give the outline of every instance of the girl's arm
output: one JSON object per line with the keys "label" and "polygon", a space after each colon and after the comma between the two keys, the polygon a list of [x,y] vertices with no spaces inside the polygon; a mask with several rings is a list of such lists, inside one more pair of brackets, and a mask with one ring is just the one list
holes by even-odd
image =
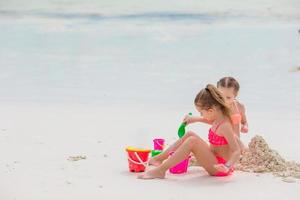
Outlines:
{"label": "girl's arm", "polygon": [[196,122],[200,122],[210,124],[211,126],[212,122],[213,121],[210,121],[202,117],[197,117]]}
{"label": "girl's arm", "polygon": [[188,116],[188,115],[184,118],[183,122],[187,123],[188,124],[194,123],[196,122],[200,122],[209,124],[213,124],[211,123],[213,122],[206,119],[202,118],[204,117],[192,116]]}
{"label": "girl's arm", "polygon": [[242,117],[241,124],[242,125],[241,128],[241,132],[243,133],[247,133],[248,131],[248,124],[246,116],[246,110],[244,105],[240,103],[241,109],[241,113]]}
{"label": "girl's arm", "polygon": [[220,127],[218,132],[224,133],[222,135],[225,137],[228,143],[230,151],[231,151],[231,156],[228,161],[224,164],[219,164],[215,165],[215,168],[219,170],[219,171],[228,172],[235,162],[239,160],[240,156],[240,152],[241,152],[238,144],[235,138],[235,135],[231,125],[228,122]]}

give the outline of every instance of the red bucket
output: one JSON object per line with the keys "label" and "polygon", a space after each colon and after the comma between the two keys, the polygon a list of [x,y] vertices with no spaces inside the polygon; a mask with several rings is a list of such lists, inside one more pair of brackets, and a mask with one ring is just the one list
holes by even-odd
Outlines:
{"label": "red bucket", "polygon": [[126,150],[128,154],[128,158],[129,170],[131,172],[144,172],[146,167],[148,163],[149,154],[151,151],[152,150],[144,149],[140,149],[131,147],[127,147]]}

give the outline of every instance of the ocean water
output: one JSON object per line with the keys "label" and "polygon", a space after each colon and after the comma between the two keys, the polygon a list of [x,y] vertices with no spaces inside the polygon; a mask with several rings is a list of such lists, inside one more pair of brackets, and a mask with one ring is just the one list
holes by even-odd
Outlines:
{"label": "ocean water", "polygon": [[163,1],[87,1],[78,0],[52,1],[48,0],[36,1],[21,1],[13,0],[8,2],[0,1],[0,102],[15,103],[20,102],[60,104],[72,103],[110,105],[136,105],[183,106],[192,105],[195,94],[208,83],[216,83],[218,79],[224,76],[235,76],[241,84],[240,98],[251,110],[281,112],[287,110],[296,116],[300,111],[300,72],[293,70],[300,66],[300,2],[295,0],[281,1],[205,1]]}

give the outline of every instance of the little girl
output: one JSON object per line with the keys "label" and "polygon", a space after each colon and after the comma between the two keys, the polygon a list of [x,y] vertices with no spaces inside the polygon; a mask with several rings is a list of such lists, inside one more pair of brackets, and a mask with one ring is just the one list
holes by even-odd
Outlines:
{"label": "little girl", "polygon": [[[237,142],[234,136],[234,132],[230,120],[230,111],[221,92],[214,86],[209,84],[206,88],[201,90],[197,95],[194,101],[195,107],[201,114],[204,120],[211,123],[212,125],[209,131],[208,137],[210,145],[208,144],[196,134],[190,131],[185,134],[182,138],[177,141],[166,150],[150,160],[150,164],[156,165],[157,167],[146,172],[137,178],[145,179],[165,178],[166,171],[170,168],[186,158],[192,153],[193,153],[200,165],[207,171],[209,175],[216,176],[225,176],[230,175],[233,171],[232,165],[239,159],[240,151]],[[168,156],[171,151],[176,151],[172,156]]]}
{"label": "little girl", "polygon": [[248,132],[248,125],[245,113],[245,106],[236,100],[239,90],[240,87],[238,82],[232,77],[225,77],[221,79],[217,82],[217,87],[225,97],[225,99],[231,110],[231,119],[234,126],[234,131],[239,138],[240,136],[240,130],[243,134]]}
{"label": "little girl", "polygon": [[249,132],[248,131],[248,125],[245,113],[245,106],[236,100],[239,90],[240,87],[238,82],[232,77],[224,77],[218,81],[217,86],[218,88],[224,96],[227,104],[230,108],[231,112],[231,120],[233,127],[234,132],[240,147],[242,151],[246,149],[244,145],[240,139],[240,132],[245,133]]}
{"label": "little girl", "polygon": [[[217,82],[217,86],[218,90],[222,93],[225,98],[225,100],[230,109],[231,116],[230,117],[233,128],[237,141],[242,152],[246,149],[245,146],[240,139],[240,132],[245,133],[249,132],[248,131],[248,125],[245,113],[245,109],[244,105],[237,101],[236,98],[238,94],[239,90],[240,87],[238,82],[232,77],[224,77]],[[198,117],[186,116],[183,121],[187,124],[195,123],[196,122],[202,122],[210,124],[213,122],[209,121],[208,121],[202,117]]]}

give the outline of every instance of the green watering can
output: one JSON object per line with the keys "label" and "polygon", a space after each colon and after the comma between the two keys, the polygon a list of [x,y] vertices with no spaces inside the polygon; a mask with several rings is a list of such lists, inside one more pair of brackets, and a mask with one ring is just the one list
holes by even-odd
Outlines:
{"label": "green watering can", "polygon": [[[178,134],[179,138],[182,138],[184,136],[185,132],[185,127],[188,125],[184,122],[182,123],[181,124],[178,130]],[[192,113],[189,113],[190,116],[192,116]]]}

